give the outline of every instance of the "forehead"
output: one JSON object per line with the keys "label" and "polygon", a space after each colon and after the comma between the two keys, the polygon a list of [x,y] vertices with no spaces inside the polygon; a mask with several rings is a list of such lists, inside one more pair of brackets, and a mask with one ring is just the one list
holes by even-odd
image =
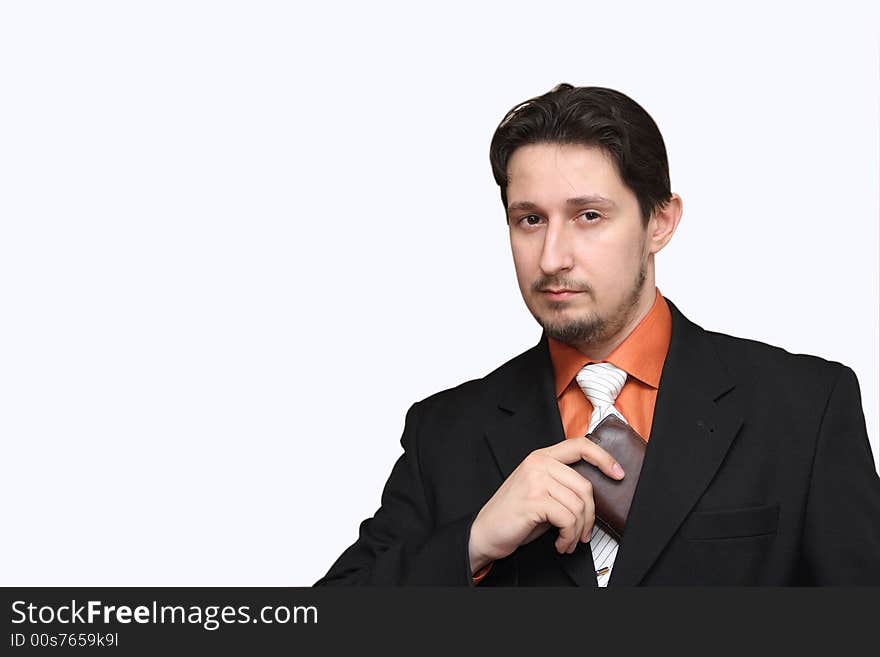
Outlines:
{"label": "forehead", "polygon": [[574,196],[602,195],[624,205],[635,197],[624,184],[611,157],[601,149],[594,146],[563,144],[542,144],[523,145],[515,150],[508,161],[507,174],[508,178],[507,193],[509,203],[520,201],[529,201],[537,203],[552,203]]}

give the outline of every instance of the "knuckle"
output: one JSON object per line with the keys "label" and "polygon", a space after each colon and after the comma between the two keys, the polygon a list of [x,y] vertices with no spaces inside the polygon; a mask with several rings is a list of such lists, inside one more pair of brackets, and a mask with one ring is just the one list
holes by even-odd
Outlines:
{"label": "knuckle", "polygon": [[523,460],[523,464],[531,471],[542,469],[546,464],[548,457],[542,450],[537,450],[532,452]]}
{"label": "knuckle", "polygon": [[585,480],[587,485],[583,485],[579,491],[582,497],[592,501],[593,497],[593,491],[592,484],[588,481]]}

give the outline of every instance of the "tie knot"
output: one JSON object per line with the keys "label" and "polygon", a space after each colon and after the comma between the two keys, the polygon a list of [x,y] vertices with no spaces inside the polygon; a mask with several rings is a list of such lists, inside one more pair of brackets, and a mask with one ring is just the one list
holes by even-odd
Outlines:
{"label": "tie knot", "polygon": [[585,396],[589,399],[595,408],[604,407],[614,404],[627,378],[627,373],[608,362],[586,364],[577,374],[576,379]]}

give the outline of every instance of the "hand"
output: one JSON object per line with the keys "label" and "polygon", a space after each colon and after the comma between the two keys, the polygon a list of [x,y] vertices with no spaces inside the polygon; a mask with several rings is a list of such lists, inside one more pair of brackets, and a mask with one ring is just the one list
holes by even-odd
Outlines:
{"label": "hand", "polygon": [[588,543],[596,516],[591,483],[567,465],[583,459],[596,466],[605,474],[616,480],[622,479],[624,475],[622,468],[608,452],[586,438],[582,437],[566,439],[554,445],[531,452],[510,475],[482,508],[472,524],[469,545],[471,572],[475,572],[490,562],[508,556],[519,546],[529,543],[553,526],[560,529],[555,545],[558,553],[573,553],[579,540]]}

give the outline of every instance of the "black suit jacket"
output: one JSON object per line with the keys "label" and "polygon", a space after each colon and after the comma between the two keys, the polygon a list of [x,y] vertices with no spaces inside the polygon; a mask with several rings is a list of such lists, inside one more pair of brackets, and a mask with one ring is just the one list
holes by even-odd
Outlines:
{"label": "black suit jacket", "polygon": [[[799,355],[759,342],[707,331],[691,322],[667,299],[672,315],[671,341],[662,372],[649,442],[626,527],[608,586],[659,585],[880,585],[880,479],[875,471],[855,373],[844,365],[808,355]],[[545,333],[538,344],[484,377],[433,395],[409,407],[401,442],[404,452],[392,469],[375,516],[360,523],[359,537],[315,585],[343,584],[472,586],[467,547],[472,520],[504,480],[531,451],[564,440]],[[558,555],[553,544],[559,531],[554,528],[495,564],[479,586],[597,586],[589,544],[579,543],[573,555]]]}

